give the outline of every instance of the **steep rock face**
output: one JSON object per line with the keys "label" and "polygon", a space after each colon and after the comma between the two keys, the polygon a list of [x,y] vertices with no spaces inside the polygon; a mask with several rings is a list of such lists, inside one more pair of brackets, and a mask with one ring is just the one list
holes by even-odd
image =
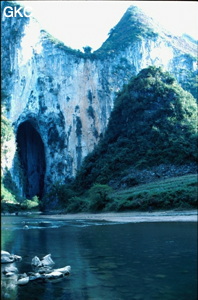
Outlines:
{"label": "steep rock face", "polygon": [[[39,136],[43,145],[43,159],[45,166],[42,170],[44,192],[54,182],[63,183],[76,174],[76,170],[80,167],[83,159],[94,147],[98,142],[100,135],[104,133],[113,106],[115,95],[129,79],[133,75],[137,74],[141,69],[151,65],[162,66],[176,76],[181,77],[180,69],[195,70],[195,63],[193,58],[196,52],[193,43],[188,43],[180,40],[164,33],[151,35],[129,41],[123,49],[103,49],[88,57],[79,52],[70,49],[58,42],[41,29],[38,23],[33,18],[9,18],[3,17],[2,26],[2,42],[4,46],[2,60],[2,71],[4,75],[2,83],[4,101],[7,111],[7,116],[13,125],[16,136],[21,134],[20,128],[29,122]],[[11,172],[16,174],[16,166],[13,161]],[[26,187],[20,187],[23,194]],[[25,140],[30,142],[31,138]]]}

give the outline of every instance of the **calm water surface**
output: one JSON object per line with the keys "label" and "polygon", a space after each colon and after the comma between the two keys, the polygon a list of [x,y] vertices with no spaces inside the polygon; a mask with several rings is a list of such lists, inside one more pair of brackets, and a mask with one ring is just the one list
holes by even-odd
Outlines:
{"label": "calm water surface", "polygon": [[[71,275],[56,281],[45,282],[33,281],[24,286],[7,285],[3,282],[2,299],[19,300],[119,300],[156,300],[197,300],[197,224],[184,222],[176,223],[127,223],[127,224],[81,220],[73,221],[43,220],[37,216],[22,217],[18,216],[3,216],[2,221],[2,249],[23,257],[22,262],[15,263],[20,273],[32,271],[31,261],[34,256],[42,257],[50,253],[55,263],[55,268],[71,265]],[[28,225],[29,229],[23,229],[24,223]]]}

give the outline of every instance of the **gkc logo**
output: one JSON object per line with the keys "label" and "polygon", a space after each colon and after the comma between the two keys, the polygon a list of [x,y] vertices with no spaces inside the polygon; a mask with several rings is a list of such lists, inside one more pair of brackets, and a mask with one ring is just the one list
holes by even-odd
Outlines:
{"label": "gkc logo", "polygon": [[31,7],[27,7],[23,8],[24,7],[17,7],[19,8],[15,7],[8,6],[4,8],[3,13],[4,16],[9,18],[12,17],[18,17],[16,16],[25,17],[30,17],[32,12],[31,9],[32,11]]}

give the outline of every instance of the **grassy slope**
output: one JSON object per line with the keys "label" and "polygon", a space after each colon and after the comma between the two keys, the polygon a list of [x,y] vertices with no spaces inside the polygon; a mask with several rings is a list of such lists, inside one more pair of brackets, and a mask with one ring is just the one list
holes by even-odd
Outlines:
{"label": "grassy slope", "polygon": [[115,192],[111,195],[112,200],[106,208],[110,210],[120,211],[124,210],[133,209],[148,210],[150,206],[153,209],[164,209],[185,208],[185,209],[197,207],[197,174],[189,174],[191,175],[186,175],[153,182],[122,190]]}

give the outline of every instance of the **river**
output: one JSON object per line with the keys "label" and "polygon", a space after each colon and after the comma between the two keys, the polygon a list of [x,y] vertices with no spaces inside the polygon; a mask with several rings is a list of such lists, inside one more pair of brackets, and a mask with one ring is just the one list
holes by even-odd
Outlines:
{"label": "river", "polygon": [[[52,258],[55,263],[54,267],[58,268],[71,265],[71,275],[58,280],[45,282],[33,281],[24,286],[12,285],[2,277],[2,299],[17,300],[135,300],[193,300],[197,299],[197,222],[149,222],[133,223],[111,222],[100,220],[71,219],[67,220],[54,220],[35,215],[28,216],[2,216],[2,249],[23,257],[22,262],[15,262],[20,273],[32,271],[31,261],[34,256],[41,258],[50,253]],[[28,229],[24,229],[24,224],[28,225]]]}

